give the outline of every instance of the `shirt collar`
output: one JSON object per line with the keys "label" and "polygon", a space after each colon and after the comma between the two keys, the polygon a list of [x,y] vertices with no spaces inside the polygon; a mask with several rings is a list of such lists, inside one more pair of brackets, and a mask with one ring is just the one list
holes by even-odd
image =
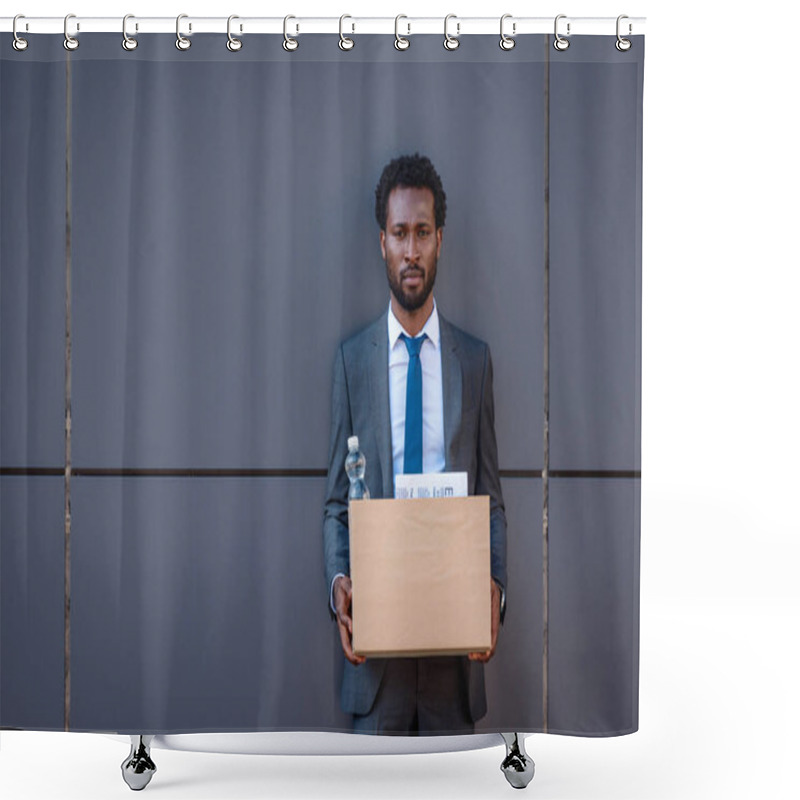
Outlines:
{"label": "shirt collar", "polygon": [[[433,309],[427,321],[418,335],[426,334],[433,345],[438,351],[440,343],[440,327],[437,306],[434,297]],[[391,352],[401,335],[403,333],[412,338],[397,319],[392,310],[390,301],[388,316],[388,326],[389,348]]]}

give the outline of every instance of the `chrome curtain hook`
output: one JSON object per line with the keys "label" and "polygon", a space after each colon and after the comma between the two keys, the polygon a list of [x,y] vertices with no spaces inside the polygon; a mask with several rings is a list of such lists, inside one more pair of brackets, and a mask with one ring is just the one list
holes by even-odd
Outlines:
{"label": "chrome curtain hook", "polygon": [[449,14],[445,17],[444,26],[444,39],[443,44],[446,49],[450,51],[454,51],[459,47],[460,43],[457,37],[460,33],[460,22],[457,21],[456,26],[456,36],[451,36],[448,32],[448,23],[451,18],[457,18],[457,15],[453,14]]}
{"label": "chrome curtain hook", "polygon": [[[555,49],[559,51],[563,51],[567,49],[570,44],[569,40],[560,35],[558,29],[558,24],[560,19],[566,19],[568,15],[560,14],[555,17],[554,30],[555,39],[553,44]],[[567,35],[570,35],[570,24],[568,21],[567,26]]]}
{"label": "chrome curtain hook", "polygon": [[[402,51],[407,49],[410,45],[410,39],[400,36],[399,31],[399,23],[400,19],[407,19],[406,15],[402,14],[395,17],[395,40],[394,45],[397,50]],[[407,35],[410,36],[411,32],[410,23],[407,23]]]}
{"label": "chrome curtain hook", "polygon": [[515,45],[515,41],[512,37],[516,32],[516,24],[512,22],[512,36],[507,36],[504,32],[504,23],[507,18],[512,18],[512,14],[505,14],[501,17],[500,24],[500,40],[499,44],[500,48],[506,51],[513,49]]}
{"label": "chrome curtain hook", "polygon": [[231,24],[234,19],[239,19],[238,15],[232,15],[228,17],[227,28],[227,34],[228,40],[226,44],[227,49],[232,52],[237,52],[242,48],[243,44],[242,40],[233,36],[231,30]]}
{"label": "chrome curtain hook", "polygon": [[[176,48],[182,51],[188,50],[191,45],[191,40],[181,34],[180,25],[182,19],[188,18],[188,14],[179,14],[176,20]],[[190,26],[190,32],[191,30],[191,24]]]}
{"label": "chrome curtain hook", "polygon": [[12,44],[14,49],[17,51],[24,51],[28,46],[28,41],[18,35],[17,28],[17,23],[19,19],[25,19],[24,15],[19,14],[14,17],[12,26],[13,36],[13,40]]}
{"label": "chrome curtain hook", "polygon": [[[354,40],[344,36],[343,29],[343,23],[345,19],[353,19],[349,14],[345,14],[340,17],[339,24],[339,31],[340,39],[338,43],[341,50],[348,51],[354,47]],[[355,25],[353,22],[351,25],[353,33],[355,30]]]}
{"label": "chrome curtain hook", "polygon": [[[284,38],[283,47],[286,51],[291,52],[297,49],[299,45],[298,39],[289,36],[287,30],[287,24],[290,19],[295,19],[295,17],[291,15],[287,15],[284,19],[283,32]],[[297,30],[299,31],[299,26],[297,26]]]}
{"label": "chrome curtain hook", "polygon": [[131,13],[124,16],[122,24],[122,33],[123,37],[121,45],[126,51],[132,51],[136,49],[138,45],[138,39],[131,37],[127,34],[127,20],[136,18]]}
{"label": "chrome curtain hook", "polygon": [[[64,22],[64,40],[63,45],[66,50],[72,51],[78,48],[79,44],[78,39],[70,35],[68,29],[68,23],[70,18],[76,18],[76,14],[66,14]],[[79,32],[79,23],[76,28]]]}
{"label": "chrome curtain hook", "polygon": [[[617,19],[616,30],[617,40],[615,45],[619,52],[625,52],[631,48],[632,43],[629,39],[621,37],[620,28],[620,24],[623,19],[628,19],[628,15],[620,15]],[[628,27],[628,34],[632,34],[632,26],[629,22]]]}

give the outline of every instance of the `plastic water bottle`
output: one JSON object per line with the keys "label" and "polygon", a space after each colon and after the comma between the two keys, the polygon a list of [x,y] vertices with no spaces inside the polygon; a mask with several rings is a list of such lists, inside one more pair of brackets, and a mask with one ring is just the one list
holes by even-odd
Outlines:
{"label": "plastic water bottle", "polygon": [[345,469],[350,481],[349,500],[364,499],[370,499],[369,491],[364,480],[366,459],[359,449],[359,441],[357,436],[351,436],[348,440],[348,453],[345,463]]}

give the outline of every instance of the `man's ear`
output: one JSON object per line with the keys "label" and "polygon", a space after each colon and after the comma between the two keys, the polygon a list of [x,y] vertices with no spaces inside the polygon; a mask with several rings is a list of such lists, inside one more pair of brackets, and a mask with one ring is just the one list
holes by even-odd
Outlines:
{"label": "man's ear", "polygon": [[385,262],[386,258],[385,237],[385,230],[382,229],[380,232],[380,243],[382,256]]}
{"label": "man's ear", "polygon": [[436,229],[437,245],[436,258],[438,259],[440,256],[442,242],[443,226]]}

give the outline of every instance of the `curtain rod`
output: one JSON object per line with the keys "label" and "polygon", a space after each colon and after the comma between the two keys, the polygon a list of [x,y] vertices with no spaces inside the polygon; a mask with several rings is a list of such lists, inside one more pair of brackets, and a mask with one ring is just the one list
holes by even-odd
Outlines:
{"label": "curtain rod", "polygon": [[[284,34],[284,25],[292,36],[313,33],[356,35],[361,34],[395,34],[397,30],[402,37],[418,34],[444,34],[446,20],[441,17],[358,17],[346,15],[342,21],[337,17],[232,17],[231,30],[237,35],[260,34]],[[604,18],[572,17],[560,14],[557,21],[559,35],[616,35],[618,19],[614,17]],[[451,36],[500,33],[500,17],[461,17],[449,14],[446,27]],[[503,30],[507,36],[530,34],[553,34],[556,28],[556,17],[517,17],[505,15]],[[71,14],[66,22],[70,36],[78,36],[83,33],[122,32],[122,17],[83,17]],[[129,16],[125,26],[128,35],[177,32],[177,17],[141,17]],[[180,29],[184,37],[196,33],[228,33],[229,17],[197,17],[181,14]],[[65,17],[31,17],[19,16],[16,28],[18,34],[63,34],[65,30]],[[620,32],[624,36],[644,34],[645,17],[624,17],[620,21]],[[13,32],[14,17],[0,17],[0,32]]]}

